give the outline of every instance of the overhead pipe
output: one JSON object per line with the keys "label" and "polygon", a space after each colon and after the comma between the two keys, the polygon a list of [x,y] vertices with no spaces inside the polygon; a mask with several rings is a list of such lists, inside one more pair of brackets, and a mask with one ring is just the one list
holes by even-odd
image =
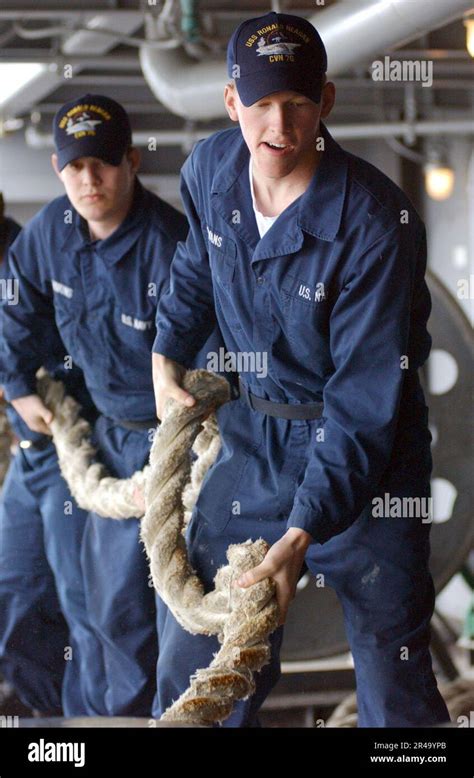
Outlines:
{"label": "overhead pipe", "polygon": [[474,134],[474,119],[437,120],[423,120],[411,122],[398,122],[376,123],[370,124],[366,123],[342,125],[330,125],[330,132],[337,139],[351,140],[371,138],[385,138],[395,136],[411,137],[413,133],[417,137],[423,136],[446,135],[465,135]]}
{"label": "overhead pipe", "polygon": [[[48,65],[52,64],[61,68],[67,63],[79,69],[83,68],[105,70],[131,70],[140,72],[140,67],[136,55],[127,55],[123,54],[98,56],[88,56],[72,55],[64,56],[56,54],[46,54],[41,48],[41,63]],[[40,49],[30,49],[17,48],[13,49],[4,49],[0,51],[0,63],[19,62],[37,62],[39,58],[38,53]]]}
{"label": "overhead pipe", "polygon": [[[226,82],[226,66],[224,61],[212,60],[197,60],[189,55],[184,48],[159,52],[146,45],[139,49],[139,59],[144,77],[155,97],[173,113],[186,118],[203,120],[223,116],[223,89]],[[156,34],[156,19],[147,13],[145,21],[145,29],[147,36],[153,39]]]}
{"label": "overhead pipe", "polygon": [[62,83],[62,74],[57,65],[53,63],[47,65],[41,63],[41,67],[36,75],[24,85],[17,89],[15,93],[8,97],[5,101],[0,103],[0,117],[3,119],[12,119],[28,110],[32,104],[33,105],[44,97],[48,95]]}
{"label": "overhead pipe", "polygon": [[[413,131],[417,136],[456,135],[465,135],[474,134],[474,119],[435,120],[417,121],[412,122],[360,123],[329,125],[330,133],[335,139],[352,140],[371,138],[383,138],[395,136],[408,137]],[[151,139],[156,146],[181,146],[187,153],[198,140],[210,136],[215,130],[195,129],[181,129],[177,130],[150,130],[133,132],[133,145],[144,147],[149,146]],[[32,125],[25,130],[25,139],[28,146],[38,149],[54,147],[53,133],[42,132]]]}
{"label": "overhead pipe", "polygon": [[[352,0],[342,0],[327,9],[322,10],[309,19],[318,29],[326,45],[330,67],[329,75],[333,76],[371,59],[462,16],[472,6],[472,0],[430,0],[429,4],[407,0],[359,0],[356,5]],[[169,51],[161,51],[146,45],[140,49],[139,56],[143,74],[154,95],[173,113],[190,119],[201,120],[217,118],[225,115],[222,93],[227,79],[225,60],[196,61],[182,48]],[[146,34],[151,40],[157,35],[154,17],[147,13],[145,23]]]}
{"label": "overhead pipe", "polygon": [[[63,43],[64,55],[60,58],[56,57],[53,63],[45,63],[42,58],[40,49],[38,49],[37,58],[43,65],[41,73],[33,80],[19,89],[1,105],[1,114],[9,119],[27,111],[64,82],[64,66],[72,64],[70,56],[79,51],[83,57],[87,53],[99,55],[106,53],[114,47],[116,38],[102,35],[92,29],[87,29],[86,32],[71,32],[70,36]],[[87,23],[94,26],[99,18],[103,26],[118,33],[136,29],[141,24],[142,18],[141,14],[123,14],[116,12],[90,18]],[[45,31],[30,31],[26,33],[31,37],[37,36]],[[21,61],[21,56],[18,51],[17,61]],[[79,65],[75,70],[76,74],[81,69]]]}
{"label": "overhead pipe", "polygon": [[398,47],[439,27],[444,26],[459,18],[472,7],[472,0],[432,0],[428,3],[411,0],[359,0],[356,4],[351,0],[343,0],[310,19],[316,25],[327,47],[331,75],[344,71],[359,63],[367,62],[391,49]]}

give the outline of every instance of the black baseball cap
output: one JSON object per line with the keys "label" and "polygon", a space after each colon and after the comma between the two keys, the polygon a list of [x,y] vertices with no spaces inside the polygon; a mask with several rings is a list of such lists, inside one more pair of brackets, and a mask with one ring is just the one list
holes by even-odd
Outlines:
{"label": "black baseball cap", "polygon": [[57,112],[53,120],[54,140],[58,158],[58,164],[60,171],[70,162],[81,157],[96,157],[112,165],[119,165],[126,151],[132,143],[132,136],[129,118],[124,108],[114,100],[102,95],[87,94],[63,105]]}
{"label": "black baseball cap", "polygon": [[265,15],[244,21],[234,32],[229,42],[227,52],[228,77],[234,78],[240,99],[245,106],[249,106],[269,94],[279,91],[297,91],[317,103],[321,100],[322,78],[327,70],[327,56],[324,44],[319,34],[313,25],[305,19],[294,15],[272,12]]}

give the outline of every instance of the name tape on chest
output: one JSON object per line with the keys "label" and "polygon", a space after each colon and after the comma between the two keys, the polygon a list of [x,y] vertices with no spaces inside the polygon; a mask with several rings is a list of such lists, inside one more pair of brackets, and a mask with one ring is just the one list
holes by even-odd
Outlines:
{"label": "name tape on chest", "polygon": [[303,284],[305,283],[300,283],[298,287],[297,292],[298,296],[306,300],[311,301],[320,302],[326,299],[325,291],[323,283],[317,283],[316,288]]}
{"label": "name tape on chest", "polygon": [[223,237],[220,235],[216,233],[207,226],[206,226],[209,242],[213,245],[219,248],[223,247],[222,246],[223,241]]}
{"label": "name tape on chest", "polygon": [[149,320],[147,321],[139,319],[130,315],[125,314],[121,313],[121,322],[126,325],[140,331],[145,331],[151,329],[153,325],[153,321]]}

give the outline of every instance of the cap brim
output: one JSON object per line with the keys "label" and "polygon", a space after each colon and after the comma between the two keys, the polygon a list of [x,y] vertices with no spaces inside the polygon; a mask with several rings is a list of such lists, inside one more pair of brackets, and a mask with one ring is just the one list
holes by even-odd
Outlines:
{"label": "cap brim", "polygon": [[109,164],[116,166],[120,164],[127,147],[121,148],[111,148],[102,144],[98,144],[96,139],[92,138],[84,138],[72,142],[67,146],[56,152],[57,154],[59,171],[61,170],[69,163],[83,157],[94,157],[100,159]]}
{"label": "cap brim", "polygon": [[234,79],[242,105],[248,107],[270,94],[282,91],[295,91],[305,96],[316,103],[320,102],[322,90],[321,81],[324,73],[303,74],[294,72],[289,72],[287,67],[280,68],[276,66],[270,75],[267,69]]}

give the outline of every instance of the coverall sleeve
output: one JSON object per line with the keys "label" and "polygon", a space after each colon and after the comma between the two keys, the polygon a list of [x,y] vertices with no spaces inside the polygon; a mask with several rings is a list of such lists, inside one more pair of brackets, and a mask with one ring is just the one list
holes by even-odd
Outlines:
{"label": "coverall sleeve", "polygon": [[179,242],[171,265],[170,282],[167,291],[159,301],[156,319],[157,334],[152,350],[187,366],[188,366],[211,334],[216,324],[211,273],[207,248],[203,238],[196,181],[193,165],[192,153],[181,170],[181,195],[189,225],[188,236],[186,242]]}
{"label": "coverall sleeve", "polygon": [[44,363],[48,355],[49,347],[58,338],[51,293],[47,293],[45,282],[40,280],[38,265],[38,243],[26,227],[20,234],[10,249],[8,254],[9,276],[14,285],[16,299],[13,304],[5,303],[0,309],[0,384],[4,386],[6,399],[10,401],[16,398],[36,393],[36,372]]}
{"label": "coverall sleeve", "polygon": [[[296,492],[287,527],[299,527],[310,533],[317,542],[323,543],[352,524],[376,492],[376,488],[390,460],[396,428],[407,357],[409,369],[417,368],[409,352],[410,322],[416,323],[421,337],[420,349],[427,358],[431,341],[425,327],[431,306],[429,293],[424,280],[426,261],[426,242],[422,223],[417,232],[401,225],[391,229],[363,252],[350,267],[330,317],[330,348],[335,369],[323,392],[324,410],[317,441],[313,439],[303,479]],[[415,285],[417,297],[412,302]]]}

